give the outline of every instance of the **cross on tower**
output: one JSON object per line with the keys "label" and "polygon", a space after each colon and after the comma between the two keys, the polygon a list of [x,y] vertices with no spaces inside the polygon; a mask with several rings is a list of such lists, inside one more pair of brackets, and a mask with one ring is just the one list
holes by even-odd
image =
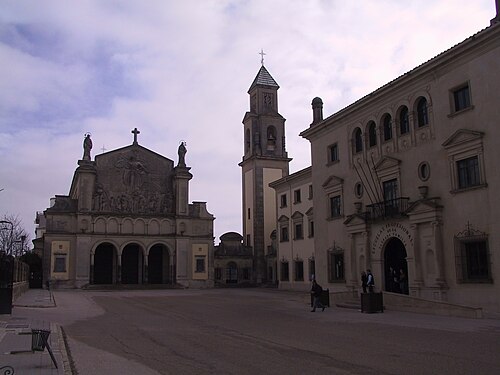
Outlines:
{"label": "cross on tower", "polygon": [[103,145],[101,149],[102,153],[103,153],[107,150],[104,145]]}
{"label": "cross on tower", "polygon": [[130,132],[134,134],[134,140],[133,144],[138,144],[137,137],[138,134],[140,134],[140,132],[137,128],[133,128],[135,129]]}
{"label": "cross on tower", "polygon": [[262,48],[260,53],[259,53],[261,56],[261,63],[263,67],[264,64],[264,55],[266,55],[266,52],[265,54]]}

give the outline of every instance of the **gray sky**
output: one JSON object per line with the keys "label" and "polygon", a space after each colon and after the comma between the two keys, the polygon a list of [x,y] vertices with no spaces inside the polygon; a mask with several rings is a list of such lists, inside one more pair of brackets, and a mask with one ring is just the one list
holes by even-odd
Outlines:
{"label": "gray sky", "polygon": [[92,155],[129,145],[133,142],[132,128],[138,127],[140,144],[177,162],[177,148],[181,139],[187,142],[186,162],[194,176],[190,184],[190,201],[206,201],[208,210],[216,216],[214,232],[216,238],[228,231],[241,232],[241,173],[239,165],[243,151],[243,117],[249,106],[248,89],[260,67],[260,48],[266,52],[264,64],[279,85],[279,111],[286,119],[287,150],[291,158],[290,174],[310,164],[309,142],[297,136],[312,120],[311,101],[316,95],[322,98],[326,117],[489,25],[495,14],[495,0],[365,0],[349,1],[327,0],[267,0],[49,1],[8,0],[0,2],[0,190],[0,214],[18,215],[27,231],[34,236],[34,214],[48,207],[50,198],[57,194],[68,194],[74,171],[83,154],[82,142],[85,132],[91,132],[94,146]]}

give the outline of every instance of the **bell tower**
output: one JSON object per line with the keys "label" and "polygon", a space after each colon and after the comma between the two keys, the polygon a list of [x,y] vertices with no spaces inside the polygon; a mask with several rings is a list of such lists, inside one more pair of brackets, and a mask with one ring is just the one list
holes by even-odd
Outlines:
{"label": "bell tower", "polygon": [[254,265],[254,281],[259,284],[273,281],[276,270],[275,263],[276,259],[272,260],[272,265],[268,263],[272,242],[271,235],[276,229],[276,199],[274,189],[270,188],[268,184],[289,174],[289,164],[291,160],[287,154],[285,146],[285,119],[278,113],[278,92],[279,86],[264,66],[262,59],[262,65],[248,91],[250,102],[250,108],[243,118],[244,134],[244,150],[243,159],[240,164],[242,171],[242,195],[243,233],[245,244],[253,247]]}

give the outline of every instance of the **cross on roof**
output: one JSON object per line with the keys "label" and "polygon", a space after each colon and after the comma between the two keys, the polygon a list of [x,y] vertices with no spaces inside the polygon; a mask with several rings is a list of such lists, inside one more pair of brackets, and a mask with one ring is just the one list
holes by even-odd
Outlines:
{"label": "cross on roof", "polygon": [[133,128],[135,129],[130,132],[134,134],[134,140],[133,144],[138,144],[137,137],[138,134],[140,134],[140,132],[137,128]]}
{"label": "cross on roof", "polygon": [[261,63],[263,67],[264,64],[264,55],[266,55],[266,53],[264,53],[263,49],[260,50],[262,51],[258,53],[261,55]]}
{"label": "cross on roof", "polygon": [[107,150],[104,145],[103,145],[101,149],[102,153],[103,153]]}

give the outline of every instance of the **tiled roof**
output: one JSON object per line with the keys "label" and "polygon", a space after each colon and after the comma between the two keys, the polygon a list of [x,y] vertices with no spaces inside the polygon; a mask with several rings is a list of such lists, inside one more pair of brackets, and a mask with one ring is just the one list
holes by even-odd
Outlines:
{"label": "tiled roof", "polygon": [[260,85],[274,87],[279,88],[279,86],[264,66],[262,65],[258,73],[249,89],[249,91],[253,89],[256,85]]}

